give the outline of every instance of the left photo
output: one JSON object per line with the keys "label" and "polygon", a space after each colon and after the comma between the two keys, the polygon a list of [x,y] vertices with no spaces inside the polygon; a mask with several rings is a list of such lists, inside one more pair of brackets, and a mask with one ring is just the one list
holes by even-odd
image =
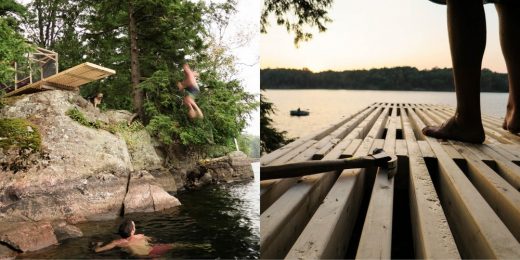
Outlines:
{"label": "left photo", "polygon": [[92,258],[260,258],[259,159],[260,155],[259,96],[259,63],[260,1],[232,0],[228,1],[212,0],[119,0],[113,1],[71,0],[0,0],[0,259],[31,258],[45,259]]}

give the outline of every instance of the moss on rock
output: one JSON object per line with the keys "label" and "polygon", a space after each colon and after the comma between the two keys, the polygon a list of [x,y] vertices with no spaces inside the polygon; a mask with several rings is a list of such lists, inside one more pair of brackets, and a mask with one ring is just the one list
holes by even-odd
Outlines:
{"label": "moss on rock", "polygon": [[41,151],[41,136],[39,132],[37,127],[29,121],[25,119],[19,118],[7,118],[5,119],[0,119],[0,147],[6,150],[13,147],[17,147],[23,149],[31,149],[34,151]]}
{"label": "moss on rock", "polygon": [[99,120],[92,121],[88,120],[82,112],[76,107],[69,109],[66,113],[70,118],[85,126],[93,128],[98,129],[102,127],[102,122]]}

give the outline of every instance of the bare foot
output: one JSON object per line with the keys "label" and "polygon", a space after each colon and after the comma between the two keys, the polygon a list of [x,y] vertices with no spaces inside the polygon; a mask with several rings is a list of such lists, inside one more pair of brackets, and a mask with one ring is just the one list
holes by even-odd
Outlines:
{"label": "bare foot", "polygon": [[520,133],[520,111],[517,111],[509,101],[507,105],[507,110],[502,127],[505,130],[507,130],[514,134],[519,133]]}
{"label": "bare foot", "polygon": [[452,117],[445,122],[440,126],[428,126],[422,129],[423,134],[432,137],[440,139],[448,139],[466,142],[475,143],[483,143],[485,139],[485,135],[483,127],[481,121],[476,125],[474,125],[459,123],[456,117]]}

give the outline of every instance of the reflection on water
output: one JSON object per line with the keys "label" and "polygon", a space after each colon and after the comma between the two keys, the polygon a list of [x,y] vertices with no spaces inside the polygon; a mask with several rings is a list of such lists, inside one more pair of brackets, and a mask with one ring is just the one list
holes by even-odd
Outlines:
{"label": "reflection on water", "polygon": [[[287,131],[290,137],[299,137],[316,131],[329,124],[339,122],[342,117],[351,115],[368,106],[376,102],[407,103],[419,103],[442,104],[456,106],[456,100],[455,93],[451,92],[431,92],[409,91],[376,91],[344,90],[268,90],[263,93],[275,106],[277,110],[276,113],[272,118],[276,127],[280,130]],[[505,113],[507,98],[507,93],[481,93],[481,105],[483,113],[499,117],[503,117]],[[311,116],[303,117],[291,117],[288,111],[299,108],[303,110],[309,109]]]}
{"label": "reflection on water", "polygon": [[[143,233],[154,238],[156,243],[175,243],[189,244],[194,246],[172,250],[163,257],[172,258],[259,258],[259,163],[252,163],[255,171],[255,180],[245,183],[216,186],[208,186],[197,191],[182,193],[177,196],[183,205],[173,209],[157,213],[141,214],[132,214],[127,217],[135,220],[137,233]],[[116,233],[120,220],[84,223],[77,226],[84,232],[84,237],[66,240],[60,245],[51,247],[32,253],[21,255],[21,258],[133,258],[130,254],[118,249],[96,254],[90,248],[90,244],[95,241],[108,241],[119,237]]]}

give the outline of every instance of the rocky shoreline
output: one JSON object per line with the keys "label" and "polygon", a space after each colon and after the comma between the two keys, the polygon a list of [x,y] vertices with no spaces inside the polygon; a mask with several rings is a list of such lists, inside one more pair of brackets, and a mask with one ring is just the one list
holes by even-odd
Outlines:
{"label": "rocky shoreline", "polygon": [[[17,127],[0,132],[0,224],[0,259],[14,257],[17,253],[37,250],[57,243],[62,239],[82,235],[72,224],[88,221],[117,218],[131,212],[155,212],[182,204],[172,195],[180,188],[198,187],[205,184],[251,179],[253,175],[249,159],[245,155],[238,152],[219,158],[200,161],[181,167],[169,167],[152,137],[142,127],[127,127],[126,123],[131,114],[127,111],[111,111],[101,112],[75,92],[54,90],[25,95],[8,99],[5,106],[0,111],[0,121],[6,127]],[[71,111],[80,116],[81,120],[72,120]]]}

